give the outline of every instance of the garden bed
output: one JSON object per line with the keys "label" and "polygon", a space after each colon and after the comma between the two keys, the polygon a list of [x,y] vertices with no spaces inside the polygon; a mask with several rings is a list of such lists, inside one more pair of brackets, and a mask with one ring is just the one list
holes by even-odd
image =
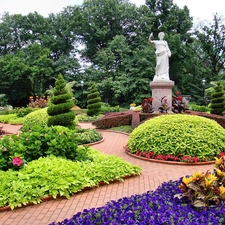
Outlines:
{"label": "garden bed", "polygon": [[[111,184],[117,182],[122,182],[126,179],[128,179],[139,175],[137,174],[133,175],[129,175],[122,177],[121,176],[122,181],[120,180],[112,180],[108,182],[107,183],[103,181],[99,182],[100,183],[93,187],[85,187],[81,190],[82,192],[92,190],[90,189],[96,188],[100,186]],[[41,197],[41,202],[42,202],[58,199],[66,199],[66,197],[64,196],[60,196],[59,194],[54,198],[52,195]],[[13,209],[18,209],[22,207],[25,207],[35,205],[35,203],[30,202],[26,204],[22,204],[21,207],[16,207]],[[11,206],[3,206],[5,207],[0,207],[0,212],[5,211],[9,211],[13,210],[9,207]],[[74,193],[75,196],[78,193]]]}
{"label": "garden bed", "polygon": [[125,146],[125,152],[129,155],[135,158],[151,162],[158,163],[168,164],[175,165],[185,165],[183,166],[191,165],[189,166],[197,165],[195,166],[202,165],[207,165],[214,164],[215,162],[215,160],[211,161],[201,162],[185,162],[169,161],[153,159],[148,158],[141,156],[139,156],[135,154],[130,153],[128,149]]}

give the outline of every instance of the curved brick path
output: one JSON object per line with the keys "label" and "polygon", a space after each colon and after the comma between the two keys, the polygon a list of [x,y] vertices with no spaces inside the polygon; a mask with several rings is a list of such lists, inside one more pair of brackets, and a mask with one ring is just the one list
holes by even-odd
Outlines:
{"label": "curved brick path", "polygon": [[[136,194],[140,194],[150,190],[154,190],[163,182],[177,179],[182,176],[189,174],[195,171],[206,171],[213,168],[213,165],[192,166],[170,165],[158,163],[152,163],[131,157],[126,154],[123,149],[127,142],[128,136],[123,134],[103,131],[101,131],[105,140],[105,141],[96,145],[91,146],[107,154],[114,154],[133,164],[140,166],[143,170],[142,174],[139,176],[127,179],[123,182],[117,182],[107,185],[106,185],[83,192],[77,193],[68,200],[66,199],[60,199],[47,201],[40,204],[21,208],[11,211],[0,212],[0,225],[46,225],[54,221],[61,221],[67,218],[71,218],[76,213],[85,209],[102,206],[107,202],[111,200],[116,200],[122,197],[127,197]],[[7,131],[18,132],[20,126],[3,125]],[[84,128],[94,127],[89,123],[83,123],[80,125]]]}

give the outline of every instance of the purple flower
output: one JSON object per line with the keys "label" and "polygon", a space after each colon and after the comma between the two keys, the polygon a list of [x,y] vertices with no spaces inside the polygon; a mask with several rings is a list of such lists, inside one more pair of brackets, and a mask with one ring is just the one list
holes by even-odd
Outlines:
{"label": "purple flower", "polygon": [[[88,224],[93,225],[97,224],[106,225],[121,225],[125,224],[148,225],[170,224],[183,225],[203,225],[214,224],[221,225],[225,224],[225,209],[224,202],[211,208],[211,207],[204,209],[197,209],[191,206],[191,204],[185,199],[174,198],[174,195],[181,192],[178,187],[182,179],[181,177],[178,181],[170,181],[159,186],[154,192],[150,191],[140,195],[134,195],[130,197],[126,197],[122,198],[117,201],[109,201],[105,206],[97,208],[87,209],[74,215],[70,220],[67,219],[60,223],[60,225],[68,225],[72,224],[81,225],[79,224],[86,225]],[[55,225],[58,223],[51,223],[51,225]]]}

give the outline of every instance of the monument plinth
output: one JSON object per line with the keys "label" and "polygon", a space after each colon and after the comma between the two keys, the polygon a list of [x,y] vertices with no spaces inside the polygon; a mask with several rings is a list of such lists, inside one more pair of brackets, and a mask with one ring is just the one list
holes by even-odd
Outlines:
{"label": "monument plinth", "polygon": [[150,82],[150,86],[152,89],[152,96],[153,100],[152,105],[154,112],[160,111],[157,109],[162,106],[161,99],[164,98],[163,101],[167,100],[166,101],[168,106],[168,112],[171,112],[172,110],[172,89],[174,86],[174,81],[169,80],[165,81],[161,80],[161,81],[156,80],[158,81],[154,81]]}

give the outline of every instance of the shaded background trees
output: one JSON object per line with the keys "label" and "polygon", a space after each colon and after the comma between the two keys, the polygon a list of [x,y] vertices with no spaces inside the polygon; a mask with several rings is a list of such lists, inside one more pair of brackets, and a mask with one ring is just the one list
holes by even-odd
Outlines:
{"label": "shaded background trees", "polygon": [[[184,95],[191,95],[192,99],[198,103],[202,101],[202,78],[207,79],[206,88],[210,82],[223,79],[224,73],[224,31],[224,21],[222,17],[216,14],[211,22],[203,22],[193,27],[193,21],[187,7],[180,8],[170,0],[159,1],[153,0],[146,0],[146,4],[138,7],[126,0],[90,0],[85,2],[80,6],[70,6],[57,14],[51,14],[47,17],[43,17],[36,12],[25,15],[14,15],[4,14],[0,21],[0,77],[1,81],[0,94],[5,93],[13,106],[25,105],[29,95],[42,95],[49,85],[53,85],[58,74],[62,74],[67,82],[75,81],[76,99],[82,101],[88,91],[84,89],[91,82],[97,83],[103,101],[115,105],[127,106],[132,102],[141,103],[143,98],[151,96],[149,84],[153,79],[155,70],[155,48],[148,43],[148,36],[152,31],[156,39],[159,32],[163,30],[172,53],[170,60],[170,78],[175,81],[176,88]],[[80,80],[84,80],[84,87],[80,85]]]}

